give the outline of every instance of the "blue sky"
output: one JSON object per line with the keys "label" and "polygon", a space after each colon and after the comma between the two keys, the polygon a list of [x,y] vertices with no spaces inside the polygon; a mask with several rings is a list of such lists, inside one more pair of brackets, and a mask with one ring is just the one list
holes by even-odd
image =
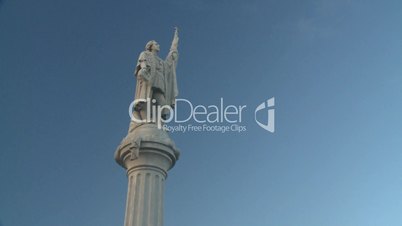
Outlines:
{"label": "blue sky", "polygon": [[[244,122],[247,127],[246,133],[189,133],[172,135],[182,154],[175,167],[170,171],[165,190],[165,226],[260,226],[402,226],[402,119],[402,5],[400,1],[287,1],[128,1],[66,1],[56,0],[18,1],[2,0],[0,4],[0,134],[2,138],[0,156],[0,225],[81,226],[123,225],[127,180],[124,170],[114,162],[113,155],[116,147],[126,134],[129,120],[127,109],[133,98],[135,83],[132,73],[138,56],[148,40],[155,39],[161,44],[161,56],[166,56],[173,34],[173,26],[180,26],[180,59],[177,72],[181,98],[186,98],[197,104],[217,104],[222,96],[228,104],[247,105]],[[276,131],[272,134],[258,127],[253,120],[253,109],[269,97],[275,97]]]}

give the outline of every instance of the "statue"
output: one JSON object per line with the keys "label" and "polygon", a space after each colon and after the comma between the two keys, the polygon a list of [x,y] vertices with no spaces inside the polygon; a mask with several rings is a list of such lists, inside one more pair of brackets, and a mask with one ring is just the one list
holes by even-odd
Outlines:
{"label": "statue", "polygon": [[[158,55],[159,49],[159,44],[155,41],[149,41],[146,45],[145,50],[140,55],[134,73],[137,81],[135,95],[135,100],[131,103],[129,111],[131,119],[129,131],[120,143],[117,148],[114,155],[115,161],[125,169],[128,179],[128,189],[126,203],[126,211],[124,225],[129,226],[147,225],[148,226],[163,226],[163,193],[164,183],[169,171],[175,164],[179,157],[180,153],[174,142],[170,137],[167,130],[161,127],[161,123],[169,122],[173,115],[172,109],[175,104],[175,100],[178,94],[176,75],[176,69],[178,57],[178,31],[176,27],[170,51],[166,59],[162,60]],[[170,119],[166,120],[167,115]]]}
{"label": "statue", "polygon": [[[133,115],[135,119],[144,120],[150,115],[154,121],[158,120],[155,115],[151,115],[151,111],[148,106],[161,106],[168,105],[174,109],[175,102],[178,92],[176,77],[176,69],[178,58],[178,43],[179,39],[178,34],[178,27],[175,28],[174,36],[170,50],[165,60],[162,60],[158,55],[160,48],[159,44],[156,41],[152,40],[146,44],[145,49],[140,55],[138,59],[134,74],[137,81],[135,95],[135,99]],[[161,117],[165,120],[169,113],[167,109],[163,109]],[[153,103],[149,103],[150,100]]]}

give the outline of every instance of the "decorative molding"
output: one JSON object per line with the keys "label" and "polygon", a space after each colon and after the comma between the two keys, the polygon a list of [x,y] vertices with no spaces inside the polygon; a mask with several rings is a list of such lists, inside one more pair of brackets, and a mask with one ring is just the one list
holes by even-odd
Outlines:
{"label": "decorative molding", "polygon": [[130,160],[133,160],[139,157],[140,150],[141,146],[141,138],[138,138],[137,140],[130,143],[130,147],[129,147],[131,154]]}

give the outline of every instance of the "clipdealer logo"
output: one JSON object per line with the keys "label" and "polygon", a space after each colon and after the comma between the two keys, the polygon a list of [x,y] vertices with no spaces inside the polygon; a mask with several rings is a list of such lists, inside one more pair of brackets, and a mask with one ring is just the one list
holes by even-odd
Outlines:
{"label": "clipdealer logo", "polygon": [[[133,101],[129,107],[129,114],[132,121],[136,123],[153,123],[157,124],[158,128],[174,133],[181,132],[181,133],[190,132],[218,132],[222,133],[231,132],[237,132],[239,133],[247,131],[247,127],[242,120],[244,116],[247,105],[225,105],[224,98],[220,98],[219,104],[203,105],[195,105],[190,101],[186,99],[175,99],[175,109],[168,105],[156,105],[154,100],[149,99],[138,99]],[[274,96],[266,101],[257,106],[254,112],[254,120],[260,127],[269,132],[274,133],[275,129],[275,110],[273,109],[275,102]],[[135,116],[134,112],[136,103],[141,102],[146,102],[146,117],[140,119]],[[264,110],[267,109],[267,122],[261,123],[257,118],[257,112]]]}
{"label": "clipdealer logo", "polygon": [[[273,109],[273,108],[275,104],[275,98],[273,97],[262,103],[255,109],[255,120],[258,125],[262,128],[272,133],[274,133],[275,129],[275,109]],[[257,112],[262,111],[260,110],[267,109],[267,122],[266,124],[262,123],[257,120]]]}

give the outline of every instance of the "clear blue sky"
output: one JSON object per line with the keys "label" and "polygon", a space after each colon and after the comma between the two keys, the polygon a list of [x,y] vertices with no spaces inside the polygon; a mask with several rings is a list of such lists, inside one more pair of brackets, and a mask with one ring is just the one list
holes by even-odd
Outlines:
{"label": "clear blue sky", "polygon": [[[0,226],[98,226],[123,225],[127,182],[124,170],[113,161],[114,150],[126,133],[129,121],[127,110],[134,93],[135,80],[132,74],[138,55],[148,40],[155,39],[161,44],[161,57],[166,55],[176,25],[180,27],[180,58],[178,69],[180,96],[199,104],[215,104],[222,96],[228,103],[248,105],[247,133],[196,133],[174,134],[173,138],[183,154],[168,177],[165,194],[165,226],[401,226],[402,220],[402,3],[398,1],[358,1],[354,0],[286,1],[143,1],[123,0],[119,1],[3,0],[0,4],[0,136]],[[270,134],[253,123],[253,108],[273,95],[276,99],[276,133]]]}

